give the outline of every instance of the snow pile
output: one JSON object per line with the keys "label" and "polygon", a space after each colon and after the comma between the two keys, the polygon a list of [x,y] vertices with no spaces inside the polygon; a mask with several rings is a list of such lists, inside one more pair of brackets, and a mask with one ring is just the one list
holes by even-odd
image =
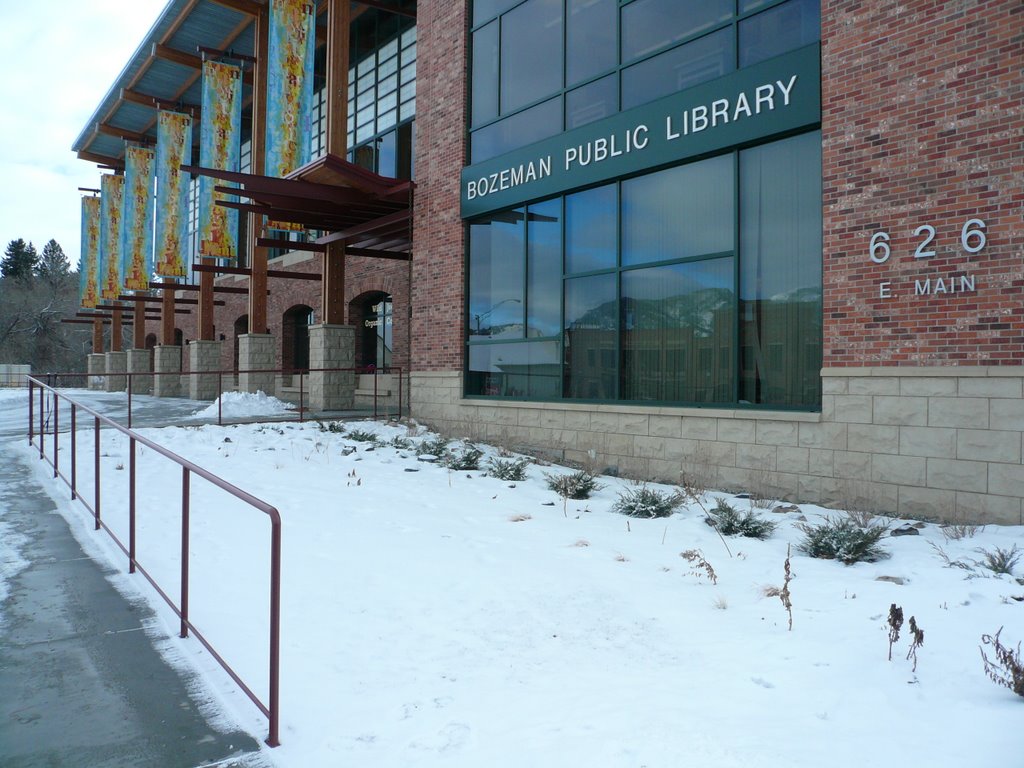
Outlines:
{"label": "snow pile", "polygon": [[[1024,562],[1009,576],[985,568],[981,552],[1024,546],[1024,528],[992,526],[957,537],[931,523],[880,542],[887,558],[849,566],[800,554],[801,526],[838,513],[807,504],[770,510],[728,493],[708,493],[665,518],[637,519],[612,512],[620,496],[638,486],[605,476],[591,499],[564,500],[549,488],[550,476],[569,474],[568,468],[528,464],[525,480],[498,480],[482,471],[500,452],[484,445],[480,469],[455,470],[421,456],[432,437],[385,424],[285,423],[142,430],[145,434],[279,508],[283,520],[282,747],[264,752],[268,763],[284,768],[343,765],[386,767],[667,767],[858,768],[867,765],[1018,765],[1024,750],[1024,701],[986,679],[978,650],[981,636],[1003,628],[1003,643],[1024,640]],[[191,511],[191,620],[264,701],[267,694],[268,523],[264,516],[194,478]],[[180,471],[148,451],[138,459],[138,550],[140,563],[172,594],[177,594],[179,530]],[[262,739],[267,723],[195,641],[175,639],[176,619],[137,577],[128,577],[166,619],[170,641],[201,670],[231,717]],[[765,540],[720,536],[704,519],[717,498],[779,524]],[[123,554],[91,528],[88,515],[54,485],[62,509],[80,538],[123,571]],[[907,631],[889,651],[888,611],[894,602],[925,631],[914,668]],[[128,450],[120,434],[102,432],[103,488],[116,488]],[[127,500],[112,493],[103,498],[104,520],[126,538]],[[90,467],[92,440],[79,440],[80,466]],[[92,481],[79,472],[79,494],[90,499]],[[784,586],[792,602],[792,628],[779,592]],[[42,462],[34,462],[39,482],[53,483]]]}
{"label": "snow pile", "polygon": [[[285,413],[295,408],[294,404],[282,401],[261,391],[255,393],[237,392],[225,392],[216,400],[205,408],[195,412],[193,416],[199,418],[217,418],[219,411],[223,418],[248,418],[275,415]],[[218,412],[218,403],[220,408]]]}

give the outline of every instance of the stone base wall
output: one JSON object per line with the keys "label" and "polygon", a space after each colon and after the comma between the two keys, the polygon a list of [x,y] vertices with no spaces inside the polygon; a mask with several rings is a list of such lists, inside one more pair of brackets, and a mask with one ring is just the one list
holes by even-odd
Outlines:
{"label": "stone base wall", "polygon": [[210,340],[196,340],[189,343],[189,367],[188,386],[190,398],[196,400],[216,400],[220,394],[221,379],[216,373],[208,374],[200,372],[207,371],[220,371],[221,348],[222,342]]}
{"label": "stone base wall", "polygon": [[678,484],[683,474],[708,488],[749,492],[782,499],[920,518],[1000,524],[1023,524],[1024,472],[1024,367],[940,367],[922,368],[852,368],[824,370],[822,413],[468,400],[462,397],[462,375],[457,372],[415,372],[411,378],[412,416],[427,425],[450,434],[482,440],[616,472],[631,477]]}
{"label": "stone base wall", "polygon": [[103,390],[105,387],[106,355],[103,353],[92,353],[87,356],[88,389],[93,390]]}
{"label": "stone base wall", "polygon": [[157,397],[179,397],[181,393],[181,347],[174,345],[158,345],[154,350],[154,372],[159,375],[154,376],[153,394]]}
{"label": "stone base wall", "polygon": [[270,396],[276,395],[275,375],[273,371],[269,372],[249,373],[254,371],[274,369],[276,365],[275,337],[269,334],[246,334],[238,337],[239,345],[239,372],[238,387],[240,391],[253,393],[261,391]]}
{"label": "stone base wall", "polygon": [[124,374],[127,368],[127,356],[125,352],[107,352],[105,355],[106,376],[104,389],[108,392],[121,391],[125,391],[127,384],[126,376],[117,374]]}
{"label": "stone base wall", "polygon": [[353,370],[335,372],[317,371],[316,368],[352,368],[354,364],[355,327],[349,326],[320,324],[309,327],[309,389],[310,407],[316,411],[349,409],[353,407],[356,384],[356,376]]}
{"label": "stone base wall", "polygon": [[[128,349],[127,354],[127,373],[151,373],[151,352],[147,349]],[[130,377],[131,390],[135,394],[148,394],[152,392],[153,376],[140,375]]]}

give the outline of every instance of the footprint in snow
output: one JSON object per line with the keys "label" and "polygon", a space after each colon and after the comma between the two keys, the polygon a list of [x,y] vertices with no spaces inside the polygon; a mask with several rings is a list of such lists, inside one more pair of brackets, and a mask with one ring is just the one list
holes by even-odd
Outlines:
{"label": "footprint in snow", "polygon": [[757,677],[751,678],[752,682],[759,686],[768,689],[772,689],[775,687],[774,684],[761,678]]}

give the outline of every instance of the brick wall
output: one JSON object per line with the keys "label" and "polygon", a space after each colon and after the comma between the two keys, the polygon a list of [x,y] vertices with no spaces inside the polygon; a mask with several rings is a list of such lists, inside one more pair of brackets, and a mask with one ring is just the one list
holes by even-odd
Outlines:
{"label": "brick wall", "polygon": [[[835,0],[822,2],[822,60],[824,232],[824,366],[1004,365],[1024,362],[1024,220],[1020,214],[1024,201],[1024,5],[1018,0],[934,0],[850,2]],[[978,254],[965,253],[960,242],[961,228],[970,218],[984,219],[988,243]],[[868,255],[872,234],[884,230],[891,236],[891,256],[885,264],[873,264]],[[913,254],[927,234],[913,235],[921,224],[935,227],[934,257],[918,259]],[[929,279],[932,292],[938,279],[953,278],[954,293],[915,295],[915,281]],[[974,276],[976,290],[960,293],[960,276]],[[890,282],[891,299],[880,298],[883,280]]]}
{"label": "brick wall", "polygon": [[468,0],[422,0],[418,4],[416,190],[414,212],[414,247],[412,297],[412,369],[417,370],[460,370],[462,366],[463,335],[462,302],[464,279],[463,256],[463,228],[459,215],[459,179],[465,156],[465,104],[466,100]]}

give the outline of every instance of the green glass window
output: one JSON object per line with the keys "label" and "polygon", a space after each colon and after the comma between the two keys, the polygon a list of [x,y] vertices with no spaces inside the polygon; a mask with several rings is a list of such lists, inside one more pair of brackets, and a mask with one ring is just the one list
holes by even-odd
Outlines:
{"label": "green glass window", "polygon": [[562,88],[563,46],[562,15],[562,0],[529,0],[504,15],[501,20],[500,108],[501,114],[506,114],[554,93]]}
{"label": "green glass window", "polygon": [[470,226],[470,272],[468,328],[471,336],[486,337],[497,339],[523,338],[525,250],[524,212],[522,208],[498,214]]}
{"label": "green glass window", "polygon": [[615,67],[618,63],[616,34],[617,30],[618,0],[567,0],[568,21],[567,26],[566,75],[567,86],[576,84]]}
{"label": "green glass window", "polygon": [[812,132],[740,152],[740,248],[740,319],[742,359],[739,394],[742,402],[788,406],[813,406],[819,403],[822,332],[821,187],[821,157],[820,132]]}
{"label": "green glass window", "polygon": [[617,239],[616,235],[617,201],[616,185],[611,184],[570,195],[565,198],[566,233],[565,237],[566,259],[566,272],[572,274],[612,268],[616,265]]}
{"label": "green glass window", "polygon": [[730,0],[635,0],[621,9],[622,62],[628,62],[712,28],[731,19],[734,3]]}
{"label": "green glass window", "polygon": [[472,346],[469,351],[467,371],[468,388],[476,394],[516,398],[549,399],[558,398],[560,391],[560,369],[559,346],[557,341],[527,343],[508,343]]}
{"label": "green glass window", "polygon": [[564,397],[571,398],[607,400],[616,398],[615,386],[617,371],[618,328],[615,274],[606,274],[565,280],[565,316],[564,339],[565,354],[564,375]]}
{"label": "green glass window", "polygon": [[562,236],[561,199],[556,199],[529,206],[527,214],[527,241],[528,245],[527,268],[527,319],[526,334],[527,338],[555,336],[559,334],[561,314]]}

